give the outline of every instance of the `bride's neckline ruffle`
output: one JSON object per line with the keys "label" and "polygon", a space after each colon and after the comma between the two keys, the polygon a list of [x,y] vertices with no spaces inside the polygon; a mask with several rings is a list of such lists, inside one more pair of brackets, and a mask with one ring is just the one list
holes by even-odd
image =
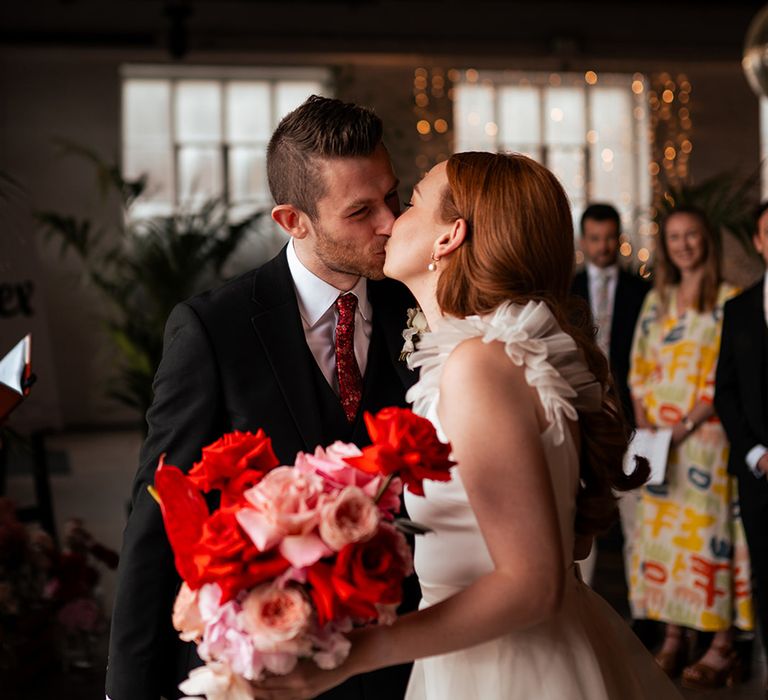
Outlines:
{"label": "bride's neckline ruffle", "polygon": [[526,382],[537,390],[556,445],[564,441],[566,420],[577,420],[577,411],[597,411],[602,404],[602,387],[587,367],[582,354],[573,338],[562,330],[547,304],[541,301],[530,301],[523,305],[506,302],[486,316],[470,316],[462,319],[447,317],[442,321],[439,330],[422,334],[418,344],[418,348],[409,358],[408,363],[411,368],[420,368],[420,380],[408,391],[407,398],[416,413],[424,415],[439,397],[442,369],[449,355],[458,344],[469,338],[480,337],[487,343],[499,341],[504,343],[507,354],[516,365],[525,367]]}

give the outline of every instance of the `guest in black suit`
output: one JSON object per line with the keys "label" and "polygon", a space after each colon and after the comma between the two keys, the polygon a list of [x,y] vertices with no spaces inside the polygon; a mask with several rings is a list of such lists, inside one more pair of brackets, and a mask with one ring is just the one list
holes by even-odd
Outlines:
{"label": "guest in black suit", "polygon": [[[154,700],[179,697],[178,685],[199,662],[193,644],[181,643],[171,625],[171,607],[180,584],[158,507],[146,489],[153,481],[158,458],[165,452],[167,462],[187,471],[200,456],[201,448],[227,431],[265,429],[281,462],[291,464],[297,453],[340,440],[361,444],[368,441],[361,414],[390,405],[404,405],[404,390],[416,379],[399,360],[407,307],[415,304],[404,286],[383,278],[384,247],[399,209],[396,178],[382,140],[382,122],[370,110],[314,96],[281,121],[269,145],[267,163],[270,188],[277,204],[271,215],[292,238],[284,250],[267,264],[216,289],[177,305],[166,325],[163,358],[155,378],[153,404],[147,415],[149,430],[133,487],[131,514],[125,531],[112,624],[106,691],[111,700]],[[402,698],[410,667],[404,666],[357,677],[323,697],[346,700]],[[346,360],[337,372],[336,352]]]}
{"label": "guest in black suit", "polygon": [[[574,276],[571,291],[588,302],[596,325],[598,344],[609,359],[612,374],[627,420],[633,424],[633,409],[627,380],[629,372],[631,348],[636,322],[649,286],[643,279],[621,268],[618,263],[621,222],[617,210],[609,204],[595,203],[586,208],[580,220],[581,247],[586,263],[585,268]],[[625,544],[624,549],[625,570],[629,571],[637,497],[632,493],[622,494],[619,505]],[[581,568],[586,581],[590,583],[594,569],[596,551],[594,547],[592,553]]]}
{"label": "guest in black suit", "polygon": [[[715,407],[730,442],[728,471],[737,477],[741,515],[749,550],[754,583],[753,596],[765,651],[768,648],[768,271],[757,283],[725,304],[721,346],[716,375]],[[768,267],[768,202],[764,202],[757,211],[757,230],[753,238],[754,244]]]}

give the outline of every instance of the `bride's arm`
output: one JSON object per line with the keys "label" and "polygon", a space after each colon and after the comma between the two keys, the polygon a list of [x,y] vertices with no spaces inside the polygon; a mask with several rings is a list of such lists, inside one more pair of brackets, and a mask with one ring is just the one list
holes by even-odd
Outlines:
{"label": "bride's arm", "polygon": [[[560,605],[565,575],[556,507],[540,436],[541,428],[536,410],[538,400],[524,378],[524,371],[509,360],[501,343],[484,344],[478,339],[463,342],[447,360],[442,380],[439,413],[445,433],[449,436],[467,494],[495,566],[494,570],[447,600],[423,610],[404,616],[391,626],[368,627],[353,634],[351,654],[341,668],[328,672],[316,671],[309,662],[291,676],[271,678],[265,686],[272,691],[255,697],[284,698],[310,697],[352,675],[395,664],[465,648],[538,623],[552,615]],[[282,688],[286,694],[272,694]]]}

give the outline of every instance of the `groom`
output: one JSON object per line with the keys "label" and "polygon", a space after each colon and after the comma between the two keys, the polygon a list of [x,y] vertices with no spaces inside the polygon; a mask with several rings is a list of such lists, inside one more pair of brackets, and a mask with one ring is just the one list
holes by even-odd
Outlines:
{"label": "groom", "polygon": [[[384,248],[399,210],[396,178],[382,140],[382,122],[371,110],[314,95],[282,120],[269,143],[267,162],[269,185],[275,201],[272,217],[292,238],[276,259],[218,288],[177,305],[167,321],[163,357],[154,381],[154,401],[147,415],[149,430],[133,485],[131,514],[125,531],[112,623],[107,678],[107,695],[113,700],[154,700],[179,697],[178,684],[199,661],[193,644],[180,642],[170,623],[173,603],[180,582],[157,505],[148,492],[160,455],[166,453],[166,462],[188,470],[200,457],[202,447],[229,431],[265,429],[281,462],[291,464],[297,453],[339,440],[361,444],[368,442],[362,414],[390,405],[404,405],[405,390],[415,379],[398,359],[407,307],[415,304],[404,286],[383,278]],[[337,700],[381,700],[403,697],[410,667],[401,666],[354,678],[322,697]]]}

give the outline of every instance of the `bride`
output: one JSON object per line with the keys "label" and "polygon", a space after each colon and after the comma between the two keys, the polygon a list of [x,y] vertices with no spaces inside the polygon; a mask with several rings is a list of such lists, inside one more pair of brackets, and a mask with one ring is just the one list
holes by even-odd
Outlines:
{"label": "bride", "polygon": [[574,250],[571,212],[563,189],[548,169],[521,155],[463,153],[435,166],[416,187],[408,210],[396,221],[387,248],[385,274],[406,283],[422,307],[430,326],[410,360],[422,373],[409,395],[416,412],[429,418],[452,447],[457,466],[449,483],[426,482],[424,498],[405,496],[410,516],[435,531],[417,539],[415,563],[423,593],[421,608],[388,627],[367,627],[352,634],[352,651],[343,666],[327,672],[305,662],[289,675],[270,678],[254,689],[255,697],[275,699],[311,698],[355,674],[415,659],[407,700],[562,699],[679,698],[677,691],[618,615],[580,580],[573,556],[576,534],[586,538],[608,526],[617,513],[613,491],[638,487],[648,475],[644,462],[628,477],[621,471],[627,436],[608,377],[607,364],[585,326],[572,324],[567,302]]}

